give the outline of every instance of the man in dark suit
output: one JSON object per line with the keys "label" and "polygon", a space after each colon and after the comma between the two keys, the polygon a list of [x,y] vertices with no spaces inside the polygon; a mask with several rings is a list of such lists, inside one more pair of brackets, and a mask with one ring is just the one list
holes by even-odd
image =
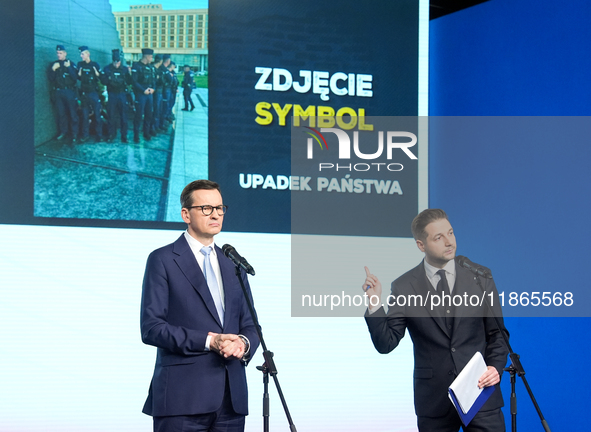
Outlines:
{"label": "man in dark suit", "polygon": [[[486,293],[493,293],[493,314],[499,318],[501,331],[497,326],[493,316],[484,305],[472,306],[463,300],[474,295],[482,298],[482,292],[473,274],[455,263],[456,243],[453,230],[445,212],[439,209],[426,209],[413,220],[411,228],[418,247],[425,255],[423,262],[397,279],[392,284],[392,294],[388,299],[389,309],[387,313],[380,305],[382,289],[380,281],[365,268],[367,276],[363,288],[372,303],[366,314],[366,320],[375,348],[381,353],[388,353],[398,346],[407,328],[413,341],[415,362],[414,377],[414,399],[420,432],[455,432],[460,430],[461,421],[448,397],[448,387],[472,357],[478,351],[482,354],[487,365],[487,370],[479,379],[479,387],[497,386],[495,390],[479,412],[464,430],[472,432],[505,430],[503,414],[500,409],[504,404],[499,386],[501,374],[506,364],[508,350],[502,338],[501,330],[508,334],[503,323],[497,290],[492,279],[485,279],[483,286]],[[447,300],[444,305],[431,308],[430,304],[421,304],[417,297],[442,296],[462,298],[463,304],[455,306]]]}
{"label": "man in dark suit", "polygon": [[[186,186],[181,195],[182,215],[188,229],[173,243],[151,253],[148,259],[143,284],[141,307],[141,333],[143,342],[158,347],[154,373],[143,412],[154,417],[154,432],[176,431],[243,431],[245,417],[248,413],[245,367],[248,359],[252,357],[259,343],[255,327],[232,263],[214,243],[214,236],[220,232],[227,207],[223,203],[219,185],[208,180],[197,180]],[[243,271],[241,275],[250,294],[247,276]]]}

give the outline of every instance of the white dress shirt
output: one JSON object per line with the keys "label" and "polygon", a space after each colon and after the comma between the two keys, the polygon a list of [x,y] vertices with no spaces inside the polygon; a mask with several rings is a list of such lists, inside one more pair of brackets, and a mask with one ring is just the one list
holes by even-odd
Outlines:
{"label": "white dress shirt", "polygon": [[221,272],[217,256],[217,252],[215,248],[215,243],[212,242],[210,245],[203,245],[186,231],[185,231],[184,235],[199,265],[202,272],[203,272],[204,261],[205,257],[201,250],[204,246],[209,246],[213,249],[210,255],[210,261],[219,287],[222,304],[225,311],[224,293],[223,284],[221,276]]}
{"label": "white dress shirt", "polygon": [[[205,257],[203,253],[201,253],[201,249],[206,246],[211,246],[212,250],[210,254],[210,262],[212,266],[216,280],[217,280],[222,304],[225,310],[224,294],[222,278],[216,251],[214,242],[209,245],[203,245],[186,231],[184,234],[190,248],[193,253],[202,272],[203,272],[204,261]],[[206,339],[205,350],[209,352],[211,339],[212,338],[209,334]]]}
{"label": "white dress shirt", "polygon": [[[206,246],[211,246],[212,250],[210,254],[210,261],[219,287],[222,304],[225,311],[225,300],[222,277],[216,250],[213,242],[209,245],[203,245],[186,231],[185,231],[184,235],[193,253],[202,272],[204,263],[205,255],[201,253],[201,249]],[[246,361],[249,357],[250,343],[247,337],[242,335],[238,335],[244,340],[246,348],[243,359],[241,360]],[[205,346],[206,351],[210,351],[210,344],[212,336],[208,335],[206,339]]]}
{"label": "white dress shirt", "polygon": [[[456,278],[455,260],[451,259],[443,268],[443,269],[447,278],[448,285],[450,289],[450,293],[453,293],[454,286]],[[437,290],[437,285],[441,278],[437,273],[440,269],[428,264],[426,260],[424,260],[424,265],[427,277],[435,290]]]}

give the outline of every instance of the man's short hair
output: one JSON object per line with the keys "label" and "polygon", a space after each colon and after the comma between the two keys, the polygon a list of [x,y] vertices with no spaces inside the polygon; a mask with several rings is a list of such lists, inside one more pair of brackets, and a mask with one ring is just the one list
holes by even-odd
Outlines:
{"label": "man's short hair", "polygon": [[196,180],[188,184],[183,190],[180,197],[180,200],[182,208],[188,208],[192,206],[193,202],[192,193],[197,190],[205,189],[210,190],[216,189],[221,193],[220,187],[218,183],[208,180],[203,179],[201,180]]}
{"label": "man's short hair", "polygon": [[427,236],[425,229],[427,225],[438,220],[444,219],[449,220],[447,215],[445,211],[441,209],[426,209],[417,215],[413,220],[411,225],[411,229],[414,239],[424,241]]}

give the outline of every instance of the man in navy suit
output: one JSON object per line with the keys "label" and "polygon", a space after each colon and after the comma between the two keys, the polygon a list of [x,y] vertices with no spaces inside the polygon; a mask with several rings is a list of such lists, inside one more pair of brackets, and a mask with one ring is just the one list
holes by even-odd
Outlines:
{"label": "man in navy suit", "polygon": [[[214,236],[220,232],[227,207],[223,203],[218,183],[207,180],[197,180],[186,186],[181,195],[182,217],[187,224],[187,230],[173,243],[151,253],[148,259],[143,284],[141,306],[141,333],[143,342],[158,347],[155,369],[143,412],[154,417],[154,432],[211,431],[243,431],[245,418],[248,412],[245,366],[257,348],[259,340],[239,282],[235,274],[235,266],[214,243]],[[246,275],[242,270],[241,276],[251,295]]]}
{"label": "man in navy suit", "polygon": [[473,296],[482,297],[482,292],[473,274],[455,263],[456,241],[452,227],[445,212],[439,209],[427,209],[419,214],[412,222],[411,229],[418,247],[425,255],[423,262],[397,279],[392,284],[392,295],[388,300],[390,307],[387,313],[379,306],[382,290],[380,281],[365,268],[367,277],[362,288],[373,302],[366,313],[366,320],[375,348],[381,353],[388,353],[398,346],[407,328],[413,341],[415,365],[414,374],[414,402],[420,432],[457,432],[462,425],[459,417],[448,397],[448,387],[472,357],[478,351],[482,354],[488,369],[480,378],[478,384],[481,388],[491,386],[497,387],[478,413],[464,430],[470,432],[505,431],[504,417],[500,409],[504,404],[499,385],[502,372],[507,360],[508,350],[503,340],[501,330],[508,335],[503,323],[497,290],[492,279],[485,279],[483,287],[487,294],[493,292],[493,314],[499,318],[501,329],[496,326],[494,318],[485,305],[461,304],[457,306],[447,301],[444,306],[431,307],[413,301],[430,296],[445,296],[465,299]]}

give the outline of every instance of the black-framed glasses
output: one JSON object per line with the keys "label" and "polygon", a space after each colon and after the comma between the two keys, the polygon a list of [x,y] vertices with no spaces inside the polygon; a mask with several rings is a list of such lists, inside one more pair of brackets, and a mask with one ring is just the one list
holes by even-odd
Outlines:
{"label": "black-framed glasses", "polygon": [[226,205],[213,206],[209,205],[203,205],[201,206],[194,206],[188,207],[189,209],[196,208],[200,208],[202,212],[205,216],[208,216],[212,214],[214,209],[216,210],[218,215],[224,215],[229,207]]}

